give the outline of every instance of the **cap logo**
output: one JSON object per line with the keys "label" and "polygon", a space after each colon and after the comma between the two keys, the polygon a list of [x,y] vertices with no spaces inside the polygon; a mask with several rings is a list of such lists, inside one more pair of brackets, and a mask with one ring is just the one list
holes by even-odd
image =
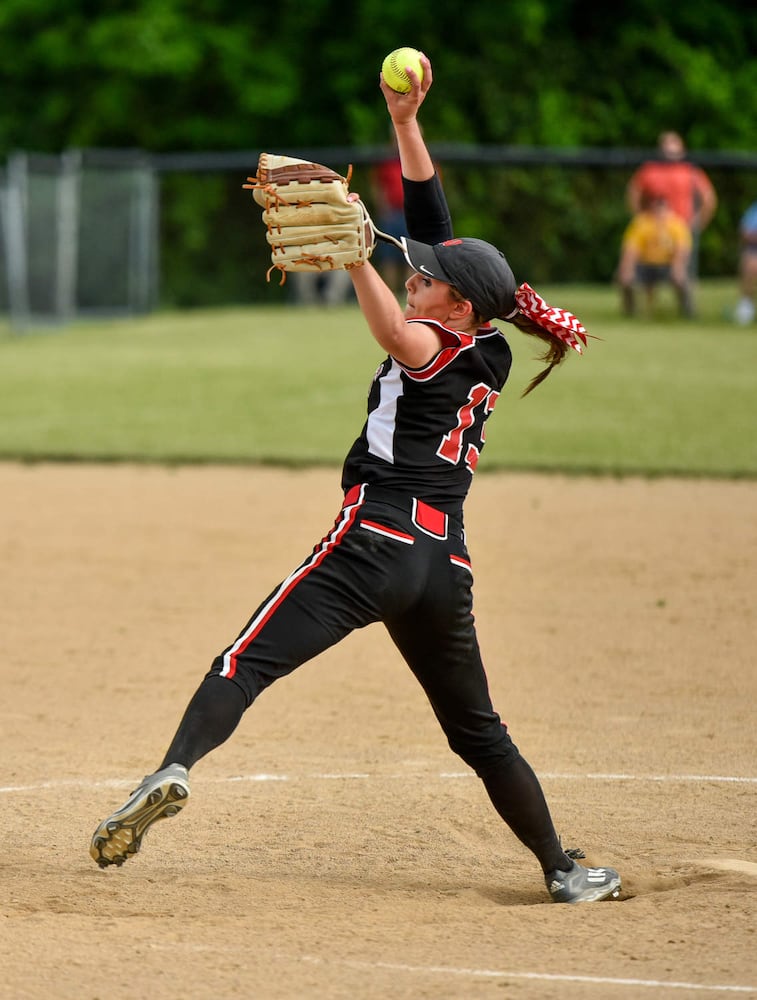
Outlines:
{"label": "cap logo", "polygon": [[458,238],[456,239],[452,239],[442,242],[442,246],[448,246],[461,245],[463,241]]}
{"label": "cap logo", "polygon": [[433,277],[432,273],[425,265],[421,264],[420,266],[419,264],[419,270]]}

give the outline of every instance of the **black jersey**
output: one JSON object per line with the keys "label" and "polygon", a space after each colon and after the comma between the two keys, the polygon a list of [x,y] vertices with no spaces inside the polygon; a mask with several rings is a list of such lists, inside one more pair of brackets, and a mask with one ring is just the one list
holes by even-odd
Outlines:
{"label": "black jersey", "polygon": [[410,320],[436,326],[442,337],[442,348],[428,364],[418,370],[405,367],[392,357],[387,357],[377,370],[368,398],[368,417],[361,433],[348,454],[343,469],[342,486],[345,491],[359,483],[367,483],[418,498],[448,513],[460,512],[485,440],[485,425],[509,373],[512,357],[506,338],[494,327],[483,328],[475,336],[454,331],[431,319]]}

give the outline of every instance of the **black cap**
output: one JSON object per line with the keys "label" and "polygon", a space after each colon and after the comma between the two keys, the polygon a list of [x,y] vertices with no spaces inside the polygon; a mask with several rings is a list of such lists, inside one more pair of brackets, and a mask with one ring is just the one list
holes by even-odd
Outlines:
{"label": "black cap", "polygon": [[437,280],[453,285],[472,305],[482,319],[507,318],[516,308],[515,298],[516,282],[512,271],[504,255],[493,245],[475,238],[455,238],[432,246],[408,239],[402,239],[405,259],[414,270]]}

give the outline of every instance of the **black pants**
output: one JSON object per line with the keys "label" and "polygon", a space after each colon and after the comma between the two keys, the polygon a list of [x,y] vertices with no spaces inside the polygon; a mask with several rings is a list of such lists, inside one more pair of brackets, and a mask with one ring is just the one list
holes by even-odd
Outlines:
{"label": "black pants", "polygon": [[518,753],[501,721],[493,709],[476,636],[472,611],[472,576],[460,522],[401,495],[381,494],[382,500],[374,499],[370,487],[351,491],[331,532],[315,548],[311,556],[274,590],[258,608],[236,641],[215,660],[211,672],[234,680],[244,691],[248,705],[271,683],[344,638],[350,631],[381,620],[401,653],[422,686],[454,752],[483,777],[491,766]]}
{"label": "black pants", "polygon": [[492,705],[472,616],[472,578],[461,523],[415,500],[356,486],[348,495],[331,532],[314,549],[311,555],[262,602],[234,643],[215,659],[210,671],[189,704],[161,766],[177,762],[189,767],[230,736],[246,710],[263,689],[342,639],[353,630],[381,620],[423,688],[452,749],[480,776],[495,808],[516,835],[537,857],[544,872],[573,866],[562,850],[538,779],[518,751]]}

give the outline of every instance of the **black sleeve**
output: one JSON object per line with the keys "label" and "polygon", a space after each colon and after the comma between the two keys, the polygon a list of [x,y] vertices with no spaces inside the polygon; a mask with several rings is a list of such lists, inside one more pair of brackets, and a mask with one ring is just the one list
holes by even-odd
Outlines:
{"label": "black sleeve", "polygon": [[419,242],[433,245],[453,237],[452,224],[446,199],[438,174],[436,172],[433,177],[425,181],[412,181],[403,177],[404,203],[404,210],[407,229],[410,238]]}

